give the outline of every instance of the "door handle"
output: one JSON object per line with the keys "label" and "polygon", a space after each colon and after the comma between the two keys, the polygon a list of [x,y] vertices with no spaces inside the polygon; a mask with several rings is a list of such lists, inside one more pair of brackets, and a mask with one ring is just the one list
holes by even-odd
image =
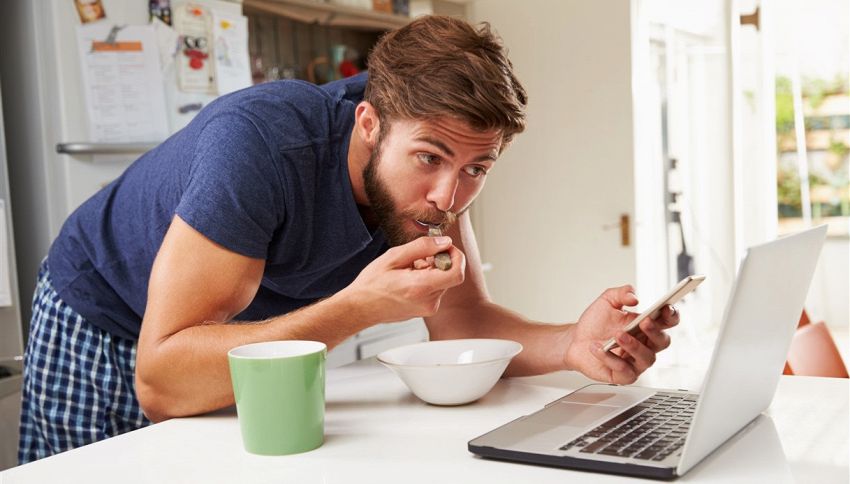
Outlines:
{"label": "door handle", "polygon": [[740,25],[753,25],[758,32],[760,29],[760,8],[761,7],[757,6],[754,12],[750,14],[746,15],[740,15]]}
{"label": "door handle", "polygon": [[626,213],[621,214],[621,215],[618,223],[610,224],[603,225],[603,230],[608,230],[612,229],[619,228],[621,245],[623,247],[629,247],[631,243],[630,240],[630,229],[631,231],[630,222],[630,215]]}

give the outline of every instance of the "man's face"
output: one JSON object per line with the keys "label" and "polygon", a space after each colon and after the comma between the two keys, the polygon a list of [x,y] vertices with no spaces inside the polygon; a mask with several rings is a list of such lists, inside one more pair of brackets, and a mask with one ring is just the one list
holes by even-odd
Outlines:
{"label": "man's face", "polygon": [[497,130],[482,132],[477,131],[455,118],[442,118],[432,121],[394,120],[383,139],[379,139],[363,172],[364,186],[370,205],[391,245],[402,245],[428,233],[429,224],[441,225],[444,231],[467,209],[483,187],[487,172],[491,169],[498,155],[502,140],[501,132]]}

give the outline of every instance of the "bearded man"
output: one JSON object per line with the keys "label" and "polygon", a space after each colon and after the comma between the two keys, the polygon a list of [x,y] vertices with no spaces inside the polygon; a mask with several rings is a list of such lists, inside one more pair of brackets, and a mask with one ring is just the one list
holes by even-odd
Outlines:
{"label": "bearded man", "polygon": [[[636,338],[621,331],[635,315],[621,309],[638,303],[630,285],[606,290],[574,323],[546,324],[531,321],[492,302],[487,292],[468,210],[511,139],[525,128],[526,96],[501,43],[486,24],[478,27],[447,17],[423,17],[383,37],[369,56],[367,73],[319,87],[302,81],[278,81],[259,85],[222,97],[205,107],[189,125],[134,162],[122,176],[89,199],[68,218],[40,268],[26,353],[19,458],[21,464],[173,417],[196,415],[234,404],[227,358],[228,349],[250,343],[278,340],[316,340],[331,348],[369,326],[423,316],[431,339],[500,338],[519,341],[525,349],[507,368],[506,375],[528,375],[568,369],[605,382],[630,383],[655,361],[655,354],[670,345],[665,330],[679,322],[674,309],[668,306],[657,320],[644,321]],[[434,255],[444,252],[452,259],[448,271],[433,266]],[[617,335],[620,348],[613,353],[600,351],[601,342]],[[427,236],[438,225],[446,235]]]}

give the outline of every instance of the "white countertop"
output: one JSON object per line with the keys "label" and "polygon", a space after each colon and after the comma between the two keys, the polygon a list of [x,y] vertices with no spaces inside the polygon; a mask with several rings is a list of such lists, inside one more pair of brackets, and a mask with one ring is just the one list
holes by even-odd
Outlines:
{"label": "white countertop", "polygon": [[[538,377],[502,379],[490,393],[476,403],[458,407],[433,407],[416,399],[394,374],[371,359],[328,371],[325,444],[317,450],[298,455],[275,457],[252,456],[243,450],[237,419],[232,408],[204,416],[171,420],[0,473],[0,483],[86,482],[197,482],[390,483],[478,482],[487,483],[560,483],[624,481],[622,477],[480,459],[467,451],[467,441],[506,422],[537,409],[590,381],[575,373],[563,372]],[[679,480],[686,482],[848,482],[848,403],[850,380],[783,376],[767,418],[762,416]],[[692,371],[653,368],[638,382],[642,385],[698,389],[698,378]]]}

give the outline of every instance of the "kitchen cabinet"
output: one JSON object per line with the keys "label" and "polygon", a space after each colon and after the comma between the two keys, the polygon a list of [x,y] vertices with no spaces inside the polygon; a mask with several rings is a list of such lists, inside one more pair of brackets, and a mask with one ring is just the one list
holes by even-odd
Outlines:
{"label": "kitchen cabinet", "polygon": [[[465,18],[466,12],[466,2],[462,0],[410,0],[408,10],[410,16],[393,13],[387,13],[341,4],[342,0],[325,2],[314,0],[243,0],[243,13],[249,18],[249,48],[255,82],[280,79],[304,79],[319,84],[347,76],[339,68],[341,63],[346,60],[361,70],[365,68],[365,60],[369,51],[383,33],[403,26],[416,16],[429,13],[450,15]],[[365,0],[366,5],[371,4],[371,0]]]}
{"label": "kitchen cabinet", "polygon": [[280,79],[301,79],[320,84],[344,77],[364,69],[366,56],[383,32],[405,25],[409,21],[408,17],[341,5],[301,0],[249,0],[243,3],[243,11],[249,20],[249,49],[252,65],[252,73],[255,83]]}

